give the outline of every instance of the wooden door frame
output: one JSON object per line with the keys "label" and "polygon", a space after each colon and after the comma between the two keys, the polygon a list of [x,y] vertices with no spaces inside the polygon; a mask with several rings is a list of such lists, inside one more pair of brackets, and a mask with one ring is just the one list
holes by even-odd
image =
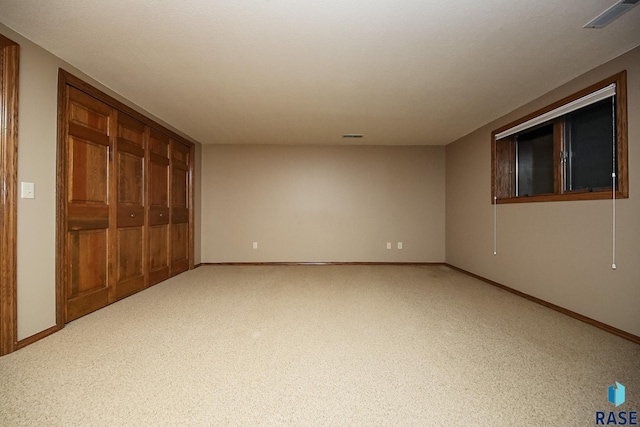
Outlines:
{"label": "wooden door frame", "polygon": [[0,119],[0,183],[0,286],[0,356],[13,352],[17,347],[17,288],[16,284],[17,270],[16,252],[17,232],[16,222],[17,212],[17,190],[18,102],[19,55],[19,45],[11,40],[0,34],[0,48],[2,52],[2,63],[0,69],[0,101],[2,105]]}

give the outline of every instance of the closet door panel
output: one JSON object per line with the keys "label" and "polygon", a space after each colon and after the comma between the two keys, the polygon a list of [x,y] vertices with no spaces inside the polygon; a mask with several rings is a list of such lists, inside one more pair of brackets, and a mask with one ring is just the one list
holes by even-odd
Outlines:
{"label": "closet door panel", "polygon": [[188,171],[177,168],[174,165],[172,173],[172,223],[181,223],[188,222],[189,214],[187,202]]}
{"label": "closet door panel", "polygon": [[149,250],[150,254],[149,259],[149,283],[152,285],[161,282],[169,277],[169,251],[168,238],[170,230],[169,229],[169,224],[165,225],[157,225],[149,227]]}
{"label": "closet door panel", "polygon": [[189,188],[190,182],[189,177],[190,151],[190,147],[171,139],[171,244],[171,274],[174,275],[189,269],[189,193]]}
{"label": "closet door panel", "polygon": [[111,128],[116,113],[109,106],[73,88],[68,88],[65,155],[66,163],[66,221],[64,258],[68,261],[64,274],[65,321],[68,322],[108,304],[111,282],[109,258],[111,249],[109,173],[112,149],[111,140]]}
{"label": "closet door panel", "polygon": [[138,227],[118,227],[117,258],[117,277],[118,289],[117,296],[122,297],[138,291],[144,286],[144,282],[143,253],[140,249],[140,243],[143,237],[143,231]]}
{"label": "closet door panel", "polygon": [[108,303],[108,264],[107,255],[108,233],[106,229],[71,231],[67,233],[67,249],[70,256],[70,262],[67,279],[67,322],[104,306]]}
{"label": "closet door panel", "polygon": [[185,242],[188,242],[188,223],[180,223],[178,224],[173,224],[171,232],[172,234],[172,276],[188,269],[188,248]]}
{"label": "closet door panel", "polygon": [[115,167],[117,207],[116,272],[116,299],[122,298],[140,290],[145,287],[145,270],[144,266],[145,252],[145,217],[144,213],[145,203],[144,178],[145,169],[144,165],[145,157],[145,125],[119,112]]}
{"label": "closet door panel", "polygon": [[149,182],[148,186],[149,198],[149,256],[148,260],[149,278],[149,285],[153,285],[170,277],[170,225],[169,190],[169,169],[170,165],[169,154],[170,139],[165,135],[150,128],[149,137]]}
{"label": "closet door panel", "polygon": [[75,135],[71,134],[69,138],[69,147],[68,145],[71,166],[69,176],[70,183],[69,188],[69,202],[80,204],[99,204],[104,206],[108,206],[108,182],[103,179],[96,179],[96,177],[104,177],[108,176],[109,154],[109,144],[107,139],[106,143],[96,143],[90,140],[77,138]]}

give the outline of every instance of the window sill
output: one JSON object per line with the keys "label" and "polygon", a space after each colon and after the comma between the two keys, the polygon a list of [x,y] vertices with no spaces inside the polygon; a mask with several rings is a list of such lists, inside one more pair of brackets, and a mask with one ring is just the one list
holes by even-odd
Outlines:
{"label": "window sill", "polygon": [[[497,199],[497,204],[522,203],[549,202],[560,201],[594,200],[601,200],[612,199],[612,192],[609,190],[606,191],[588,192],[580,192],[560,194],[550,194],[531,196],[516,197]],[[616,190],[616,199],[624,199],[628,198],[628,195]]]}

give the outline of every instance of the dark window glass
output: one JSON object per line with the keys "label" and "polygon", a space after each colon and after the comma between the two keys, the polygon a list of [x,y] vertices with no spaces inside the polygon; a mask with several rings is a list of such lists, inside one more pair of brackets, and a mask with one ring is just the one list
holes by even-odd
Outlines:
{"label": "dark window glass", "polygon": [[612,187],[613,159],[617,156],[614,140],[615,135],[614,114],[615,99],[606,99],[566,115],[565,120],[565,144],[567,153],[566,174],[566,191],[585,190],[600,190]]}
{"label": "dark window glass", "polygon": [[554,193],[554,166],[553,157],[554,153],[553,124],[548,124],[530,131],[524,132],[517,136],[516,152],[517,160],[517,196],[531,196],[541,194]]}

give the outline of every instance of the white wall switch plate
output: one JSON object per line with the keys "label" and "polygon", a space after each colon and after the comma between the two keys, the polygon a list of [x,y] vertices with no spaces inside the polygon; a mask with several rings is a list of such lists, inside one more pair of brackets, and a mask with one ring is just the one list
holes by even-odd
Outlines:
{"label": "white wall switch plate", "polygon": [[391,249],[391,242],[387,242],[386,247],[387,249]]}
{"label": "white wall switch plate", "polygon": [[257,249],[258,248],[258,244],[257,242],[253,242],[253,249]]}
{"label": "white wall switch plate", "polygon": [[26,199],[34,199],[35,197],[35,185],[34,183],[26,182],[21,182],[21,198]]}
{"label": "white wall switch plate", "polygon": [[397,248],[399,249],[403,249],[403,244],[402,242],[398,242],[397,244]]}

